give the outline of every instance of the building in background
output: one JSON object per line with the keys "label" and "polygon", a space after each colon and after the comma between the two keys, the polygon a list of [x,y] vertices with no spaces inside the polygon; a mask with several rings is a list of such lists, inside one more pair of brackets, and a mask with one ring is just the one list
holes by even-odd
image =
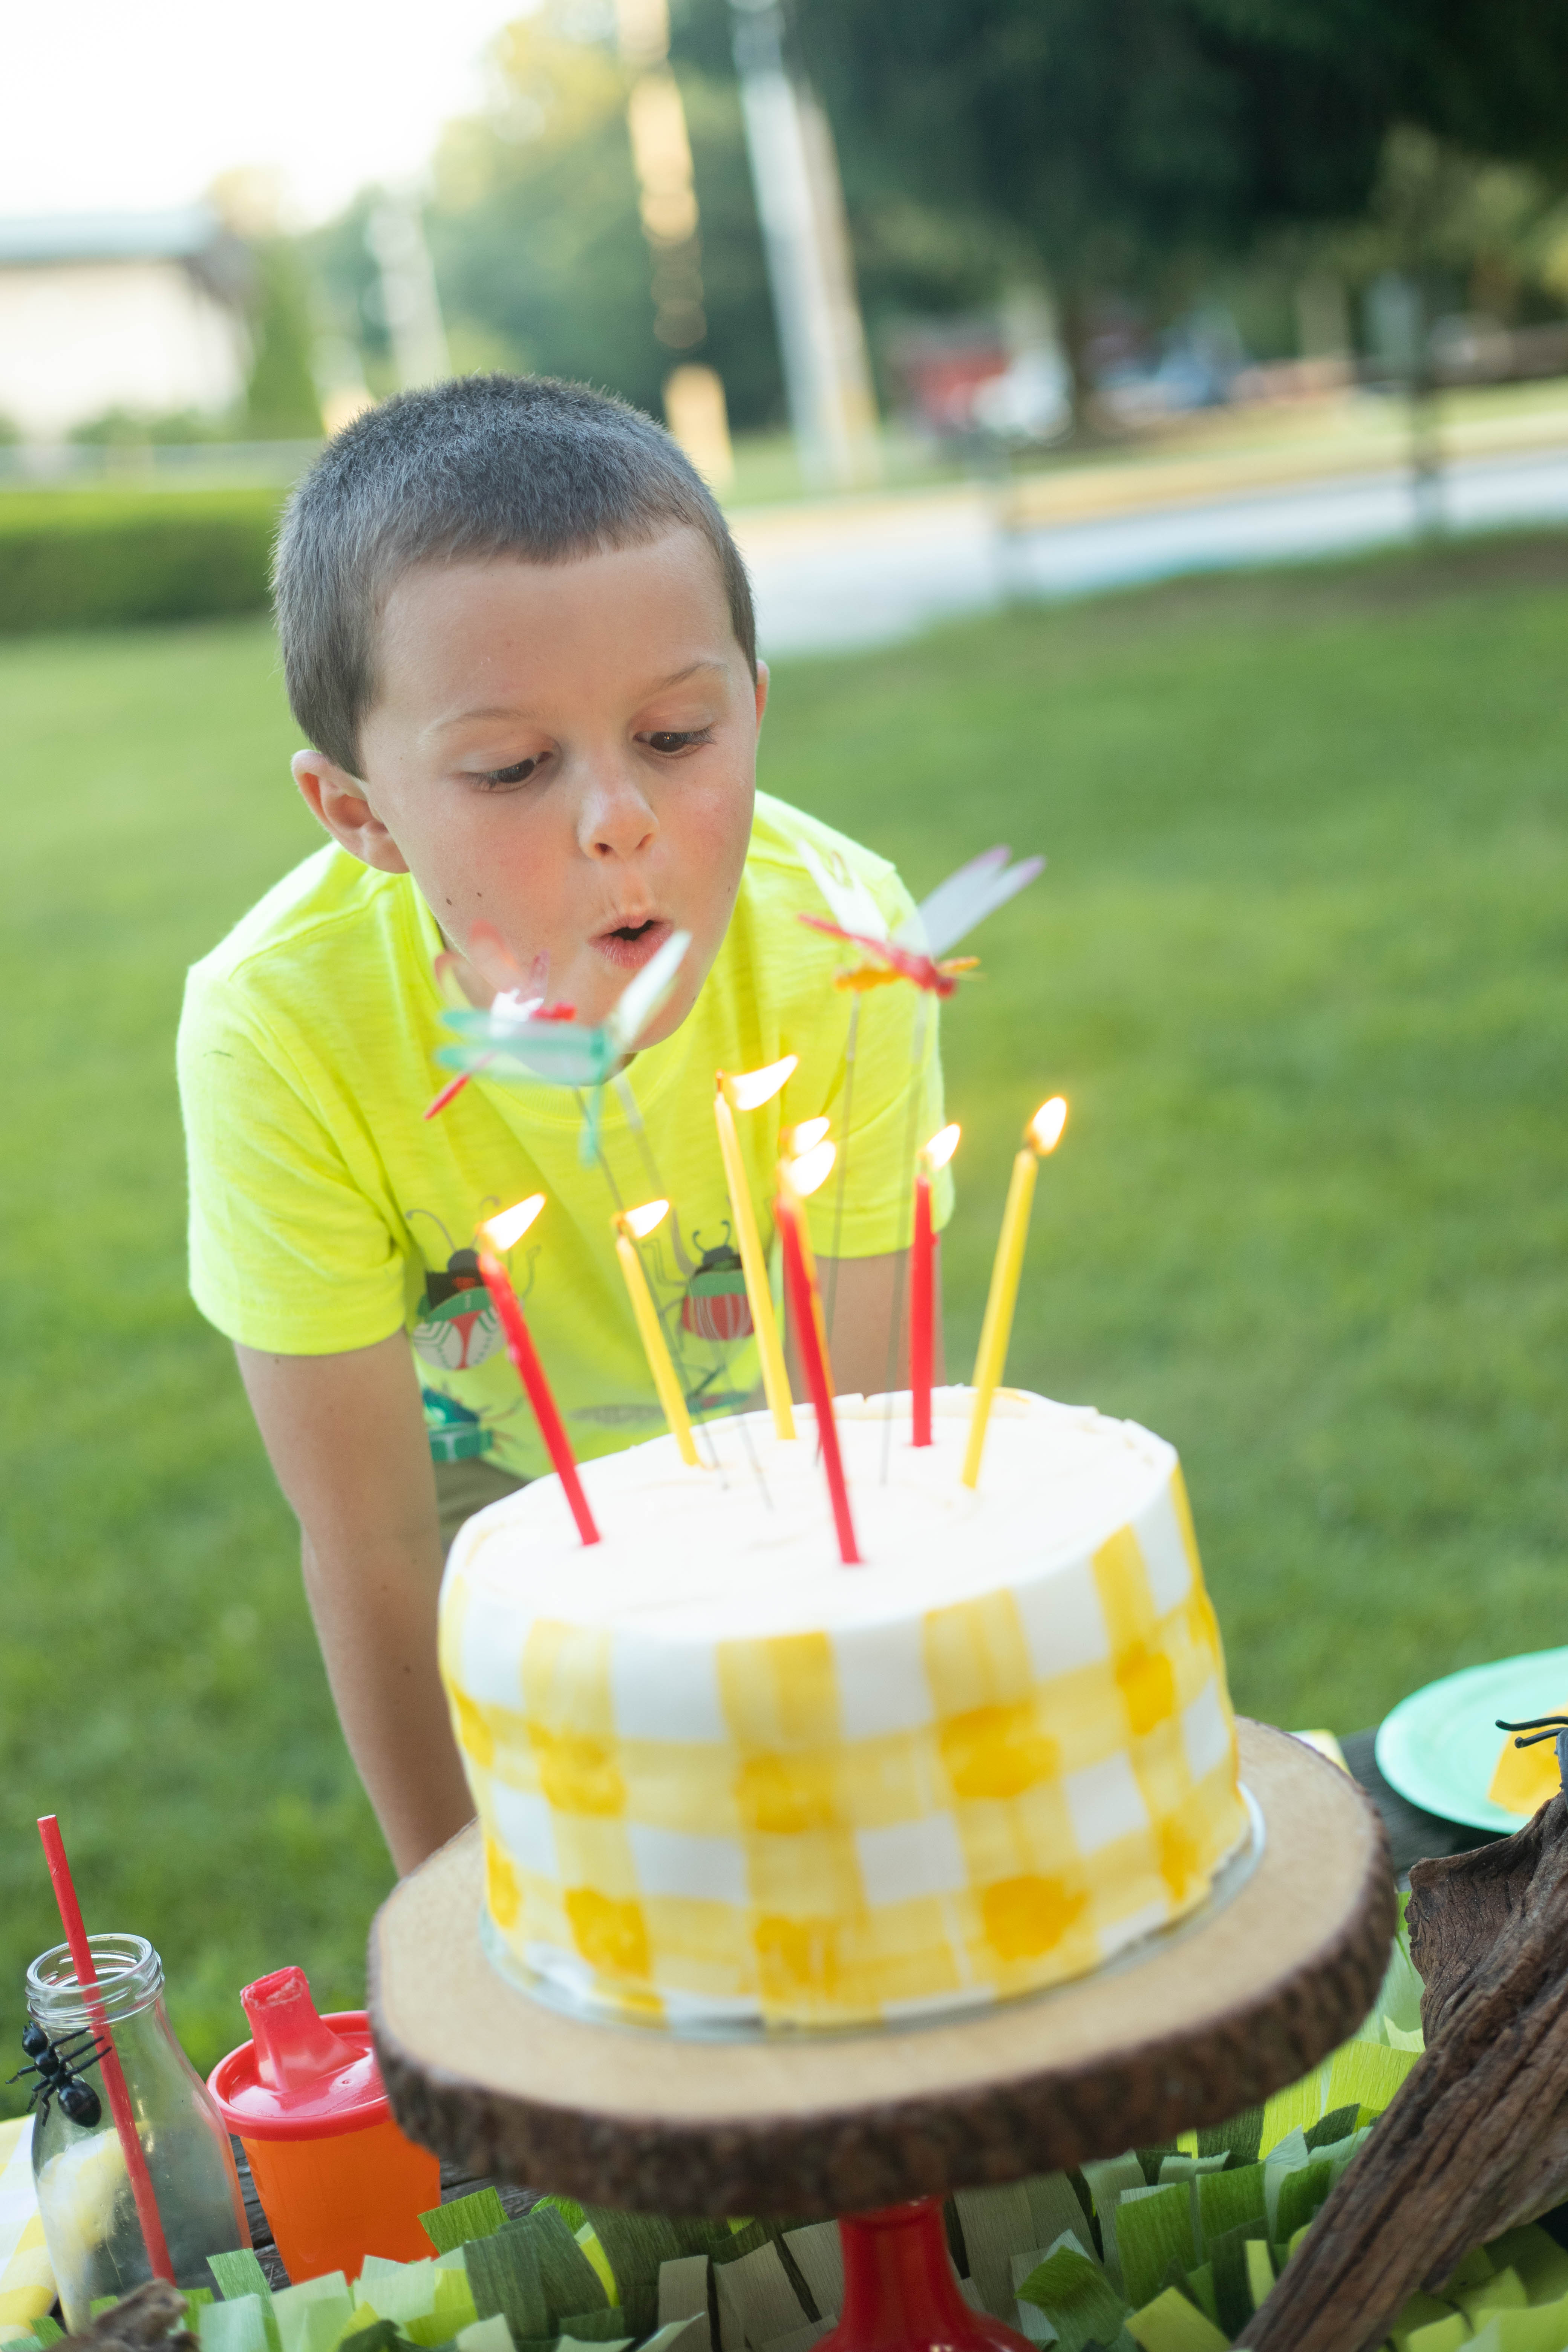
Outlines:
{"label": "building in background", "polygon": [[248,254],[209,207],[198,205],[159,213],[47,216],[0,221],[0,415],[29,440],[51,441],[113,408],[163,415],[183,411],[216,415],[233,407],[245,393],[251,348],[246,304],[250,278]]}

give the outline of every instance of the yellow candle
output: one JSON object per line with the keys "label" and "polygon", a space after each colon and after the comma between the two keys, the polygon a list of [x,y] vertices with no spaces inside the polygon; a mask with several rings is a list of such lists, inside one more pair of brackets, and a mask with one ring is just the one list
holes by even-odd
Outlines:
{"label": "yellow candle", "polygon": [[[731,1107],[739,1095],[739,1108],[752,1108],[768,1096],[756,1096],[746,1081],[773,1076],[772,1071],[733,1078],[719,1074],[715,1115],[735,1233],[760,1358],[765,1396],[780,1439],[794,1440],[795,1433],[787,1373],[765,1265]],[[780,1073],[771,1091],[776,1092],[795,1065],[792,1056],[786,1065],[773,1066]]]}
{"label": "yellow candle", "polygon": [[669,1203],[662,1201],[613,1218],[616,1249],[634,1313],[659,1402],[684,1461],[690,1466],[700,1466],[684,1398],[665,1339],[636,1244],[662,1221]]}
{"label": "yellow candle", "polygon": [[1004,1371],[1021,1276],[1039,1159],[1055,1148],[1066,1125],[1067,1101],[1058,1096],[1043,1106],[1026,1128],[1025,1147],[1015,1159],[973,1379],[974,1399],[961,1482],[976,1488],[993,1401]]}

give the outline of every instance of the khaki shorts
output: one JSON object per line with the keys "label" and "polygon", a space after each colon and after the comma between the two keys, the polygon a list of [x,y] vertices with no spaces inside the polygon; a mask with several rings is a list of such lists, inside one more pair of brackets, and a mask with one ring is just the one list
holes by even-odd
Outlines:
{"label": "khaki shorts", "polygon": [[501,1470],[479,1457],[450,1463],[437,1463],[435,1472],[443,1552],[447,1551],[465,1520],[487,1506],[520,1489],[527,1481]]}

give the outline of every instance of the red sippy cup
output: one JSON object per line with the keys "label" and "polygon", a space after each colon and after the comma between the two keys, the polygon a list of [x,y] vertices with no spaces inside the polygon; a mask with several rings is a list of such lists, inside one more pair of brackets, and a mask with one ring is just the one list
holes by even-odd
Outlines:
{"label": "red sippy cup", "polygon": [[390,2115],[363,2011],[318,2015],[302,1969],[288,1966],[244,1988],[240,1998],[255,2038],[219,2061],[207,2080],[228,2129],[240,2137],[283,2264],[295,2283],[340,2270],[353,2281],[369,2253],[400,2261],[417,2260],[433,2252],[418,2217],[440,2203],[439,2159],[405,2137]]}

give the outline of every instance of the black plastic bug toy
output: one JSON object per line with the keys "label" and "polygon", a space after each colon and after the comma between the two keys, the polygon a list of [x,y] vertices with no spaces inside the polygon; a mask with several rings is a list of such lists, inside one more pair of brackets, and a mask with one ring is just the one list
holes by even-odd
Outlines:
{"label": "black plastic bug toy", "polygon": [[1496,1719],[1495,1727],[1516,1733],[1530,1733],[1530,1738],[1515,1738],[1512,1745],[1518,1749],[1531,1748],[1552,1738],[1555,1740],[1557,1762],[1564,1793],[1568,1796],[1568,1717],[1554,1715],[1514,1723]]}
{"label": "black plastic bug toy", "polygon": [[61,2111],[77,2125],[89,2128],[100,2120],[101,2104],[97,2090],[84,2079],[81,2069],[98,2063],[109,2044],[98,2042],[89,2030],[53,2042],[39,2025],[30,2022],[21,2034],[22,2043],[30,2063],[8,2079],[12,2084],[31,2074],[39,2077],[29,2096],[28,2105],[41,2099],[39,2120],[47,2119],[51,2098],[58,2096]]}

